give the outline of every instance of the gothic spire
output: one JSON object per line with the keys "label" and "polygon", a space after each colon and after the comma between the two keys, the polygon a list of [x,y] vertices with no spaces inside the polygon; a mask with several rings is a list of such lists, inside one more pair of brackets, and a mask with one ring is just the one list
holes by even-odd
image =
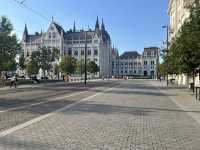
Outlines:
{"label": "gothic spire", "polygon": [[27,41],[28,33],[27,27],[25,23],[25,26],[23,36],[23,41]]}
{"label": "gothic spire", "polygon": [[101,30],[104,31],[105,31],[105,27],[103,19],[102,20]]}
{"label": "gothic spire", "polygon": [[98,31],[99,29],[99,20],[97,15],[96,25],[95,26],[95,31]]}
{"label": "gothic spire", "polygon": [[74,20],[73,31],[74,32],[76,32],[76,24]]}

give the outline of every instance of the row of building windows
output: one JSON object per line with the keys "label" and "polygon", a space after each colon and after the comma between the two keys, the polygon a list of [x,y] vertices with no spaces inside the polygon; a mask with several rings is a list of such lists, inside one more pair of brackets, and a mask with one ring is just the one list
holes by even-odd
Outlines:
{"label": "row of building windows", "polygon": [[150,52],[146,52],[145,51],[144,56],[149,57],[153,56],[157,56],[157,52],[155,51],[156,52],[152,52],[148,51]]}
{"label": "row of building windows", "polygon": [[[67,40],[67,44],[84,44],[85,42],[85,40],[79,39],[81,40],[77,39],[73,39],[75,40]],[[57,38],[56,33],[54,32],[50,33],[49,32],[48,37],[49,39],[53,39],[53,40]],[[98,40],[95,40],[89,39],[88,38],[87,43],[93,43],[91,42],[95,43],[98,43]]]}
{"label": "row of building windows", "polygon": [[[138,62],[131,63],[133,62],[129,63],[125,62],[127,63],[120,63],[120,66],[123,67],[123,66],[132,68],[134,66],[141,66],[142,65],[141,62],[137,63]],[[156,64],[154,63],[156,62],[152,61],[150,62],[151,66],[154,66]],[[148,62],[146,61],[144,61],[144,66],[147,66],[148,64]],[[112,62],[113,68],[115,65],[115,63],[117,67],[118,65],[118,64],[114,62]]]}
{"label": "row of building windows", "polygon": [[[73,50],[72,52],[71,48],[69,51],[68,49],[68,54],[71,55],[73,51],[73,54],[74,56],[85,55],[85,50],[80,50],[82,51],[77,50]],[[93,50],[93,54],[94,56],[98,56],[98,50],[94,49],[96,50]],[[87,50],[87,55],[90,55],[88,56],[92,55],[92,50]]]}
{"label": "row of building windows", "polygon": [[50,33],[49,33],[48,37],[49,39],[53,38],[53,39],[57,38],[56,33],[54,32]]}
{"label": "row of building windows", "polygon": [[34,40],[36,41],[32,40],[30,40],[24,45],[29,46],[40,45],[42,43],[50,45],[60,45],[60,40],[59,39],[56,39],[52,40],[41,40],[43,41],[39,40]]}
{"label": "row of building windows", "polygon": [[[85,42],[85,40],[69,40],[68,39],[67,44],[84,44]],[[87,40],[87,43],[92,43],[92,40]],[[94,40],[93,43],[98,43],[98,40]]]}
{"label": "row of building windows", "polygon": [[[126,67],[121,66],[120,68],[123,69],[139,69],[146,68],[144,69],[149,68],[147,66],[141,67],[143,66],[139,66],[135,67],[137,66],[132,67],[128,67],[124,66]],[[151,69],[154,69],[155,67],[156,66],[151,66]],[[116,68],[118,68],[117,66]]]}
{"label": "row of building windows", "polygon": [[[132,74],[141,74],[142,72],[142,70],[137,70],[139,71],[133,70],[135,71],[131,70],[129,71],[127,70],[123,71],[124,70],[119,71],[116,71],[117,74],[118,73],[120,72],[122,74],[129,74],[127,73]],[[113,69],[112,73],[114,73],[115,71]]]}
{"label": "row of building windows", "polygon": [[148,72],[146,71],[143,72],[142,70],[135,71],[137,70],[132,71],[134,70],[127,71],[129,70],[122,71],[124,70],[118,71],[116,71],[112,70],[113,75],[114,73],[119,74],[132,75],[143,75],[148,76],[149,75],[154,76],[155,75],[155,71],[152,70],[148,75]]}

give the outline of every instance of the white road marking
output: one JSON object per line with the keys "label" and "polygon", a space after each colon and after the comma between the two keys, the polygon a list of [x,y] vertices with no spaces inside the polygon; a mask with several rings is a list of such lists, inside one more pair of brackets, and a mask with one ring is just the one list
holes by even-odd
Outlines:
{"label": "white road marking", "polygon": [[26,108],[28,108],[32,106],[36,106],[42,104],[43,104],[54,101],[61,100],[62,99],[71,97],[81,94],[88,92],[89,91],[82,91],[84,92],[80,92],[73,94],[65,96],[55,98],[51,98],[50,100],[40,102],[31,104],[29,105],[21,106],[8,109],[0,111],[0,113],[3,113],[15,110]]}
{"label": "white road marking", "polygon": [[109,91],[118,86],[114,86],[114,87],[107,89],[102,92],[99,92],[93,95],[82,99],[78,101],[68,105],[62,108],[56,110],[52,112],[41,116],[31,120],[27,122],[21,124],[14,127],[1,132],[0,133],[0,138],[8,135],[12,133],[22,129],[31,125],[45,119],[49,117],[65,110],[67,110],[71,108],[76,105],[80,104],[81,102],[86,101],[95,97],[104,93],[105,92]]}

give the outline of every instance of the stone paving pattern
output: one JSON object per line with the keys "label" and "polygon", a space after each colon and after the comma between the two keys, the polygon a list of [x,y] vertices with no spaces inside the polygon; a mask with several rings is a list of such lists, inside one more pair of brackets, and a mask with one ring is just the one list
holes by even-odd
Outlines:
{"label": "stone paving pattern", "polygon": [[[17,131],[4,137],[0,138],[0,150],[200,150],[200,125],[194,120],[184,111],[168,98],[168,96],[177,96],[163,94],[154,86],[148,81],[139,80],[137,81],[124,81],[118,86],[93,98],[83,102],[69,109],[54,115],[39,122],[33,124],[23,129]],[[92,92],[99,92],[99,89],[93,89]]]}
{"label": "stone paving pattern", "polygon": [[[3,131],[10,128],[20,124],[28,121],[37,117],[51,112],[63,107],[64,106],[72,103],[81,99],[89,96],[94,94],[96,92],[90,91],[87,90],[91,88],[96,89],[100,91],[107,87],[114,85],[115,83],[104,82],[102,83],[91,83],[87,85],[87,87],[83,84],[69,84],[61,83],[61,85],[55,84],[57,85],[51,86],[45,86],[26,88],[21,88],[6,90],[0,90],[0,131]],[[38,105],[30,106],[30,105],[38,103],[39,103],[41,104]],[[83,94],[78,92],[82,92],[84,91],[88,91]],[[63,98],[63,97],[65,96],[69,96],[71,97]],[[39,102],[45,102],[47,103],[42,103]],[[103,88],[102,86],[103,83]],[[74,95],[72,96],[69,95]],[[45,101],[50,101],[48,102]]]}

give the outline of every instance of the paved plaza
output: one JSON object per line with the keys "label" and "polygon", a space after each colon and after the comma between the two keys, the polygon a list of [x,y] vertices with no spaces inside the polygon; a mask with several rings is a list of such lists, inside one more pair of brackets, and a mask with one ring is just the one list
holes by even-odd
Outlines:
{"label": "paved plaza", "polygon": [[186,89],[166,88],[164,84],[157,81],[149,80],[121,80],[115,81],[104,81],[92,82],[85,86],[79,83],[70,84],[62,83],[54,85],[23,88],[8,90],[0,90],[0,150],[200,150],[200,103],[194,99],[190,92]]}

